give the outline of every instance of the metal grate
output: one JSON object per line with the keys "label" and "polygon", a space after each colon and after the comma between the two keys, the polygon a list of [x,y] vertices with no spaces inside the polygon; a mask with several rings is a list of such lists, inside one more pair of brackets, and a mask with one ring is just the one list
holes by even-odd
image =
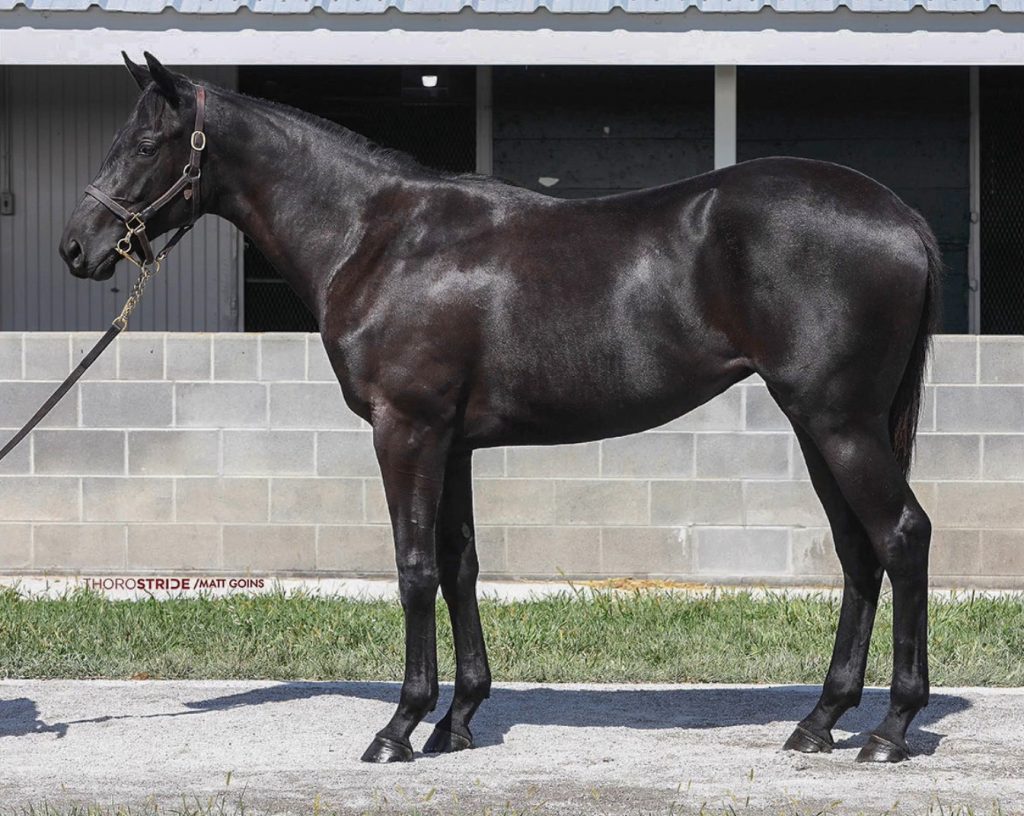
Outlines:
{"label": "metal grate", "polygon": [[[304,68],[254,68],[240,68],[239,87],[243,92],[288,104],[341,124],[384,146],[407,152],[429,167],[452,172],[472,172],[475,168],[475,73],[473,68],[402,68],[398,67]],[[316,321],[261,252],[246,239],[244,261],[246,331],[316,331]]]}
{"label": "metal grate", "polygon": [[1024,149],[1024,68],[982,68],[980,76],[980,130],[981,134],[980,213],[981,332],[988,334],[1024,334]]}

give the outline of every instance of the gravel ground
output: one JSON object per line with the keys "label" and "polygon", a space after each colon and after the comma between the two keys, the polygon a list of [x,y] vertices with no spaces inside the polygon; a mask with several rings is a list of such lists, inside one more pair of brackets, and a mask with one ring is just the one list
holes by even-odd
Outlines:
{"label": "gravel ground", "polygon": [[[884,690],[869,690],[859,710],[849,713],[835,733],[838,748],[830,755],[806,756],[779,750],[794,723],[815,702],[816,687],[499,684],[475,720],[477,750],[436,757],[418,755],[413,764],[370,766],[358,762],[359,755],[392,712],[399,686],[389,683],[291,683],[236,681],[33,681],[0,680],[0,801],[7,809],[49,803],[134,804],[152,796],[169,803],[223,796],[258,812],[311,811],[318,796],[322,807],[355,812],[481,812],[505,806],[543,813],[686,813],[701,807],[734,808],[739,815],[786,812],[879,813],[897,806],[900,813],[923,813],[938,800],[944,807],[967,806],[987,815],[998,801],[1004,815],[1024,813],[1024,690],[936,689],[911,734],[912,761],[895,767],[854,764],[862,732],[882,716],[888,695]],[[431,729],[425,722],[413,737],[419,748]],[[450,700],[451,686],[444,688],[435,721]]]}

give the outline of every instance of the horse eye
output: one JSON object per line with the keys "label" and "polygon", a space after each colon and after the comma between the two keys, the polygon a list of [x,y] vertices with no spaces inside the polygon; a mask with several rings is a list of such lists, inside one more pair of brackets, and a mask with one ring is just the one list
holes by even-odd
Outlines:
{"label": "horse eye", "polygon": [[146,156],[151,156],[155,155],[157,148],[155,144],[151,142],[141,142],[138,148],[139,155]]}

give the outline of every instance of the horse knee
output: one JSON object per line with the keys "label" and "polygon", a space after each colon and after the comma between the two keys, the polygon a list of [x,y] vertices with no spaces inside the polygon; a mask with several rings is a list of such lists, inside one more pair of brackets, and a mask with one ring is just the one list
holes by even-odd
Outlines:
{"label": "horse knee", "polygon": [[907,505],[893,530],[879,541],[876,549],[879,560],[893,581],[921,579],[926,577],[932,526],[929,517],[920,507]]}

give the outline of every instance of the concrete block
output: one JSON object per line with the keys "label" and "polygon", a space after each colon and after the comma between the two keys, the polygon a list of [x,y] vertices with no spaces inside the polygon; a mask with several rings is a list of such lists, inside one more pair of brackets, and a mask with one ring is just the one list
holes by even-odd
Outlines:
{"label": "concrete block", "polygon": [[23,335],[24,355],[24,377],[28,380],[62,381],[71,370],[70,359],[70,339],[67,333],[28,332]]}
{"label": "concrete block", "polygon": [[[14,382],[2,383],[3,397],[0,401],[0,427],[10,429],[20,428],[30,419],[55,390],[55,384],[42,382]],[[79,389],[76,389],[62,400],[41,423],[39,427],[46,428],[72,428],[78,425],[78,403]]]}
{"label": "concrete block", "polygon": [[120,522],[139,521],[168,522],[174,520],[174,503],[173,480],[165,478],[143,478],[87,477],[82,481],[84,518],[88,521],[116,521]]}
{"label": "concrete block", "polygon": [[[113,380],[117,378],[117,352],[115,348],[108,348],[93,362],[84,378],[90,380]],[[104,332],[76,332],[71,334],[71,368],[77,367],[85,356],[91,351],[102,336]],[[115,341],[115,345],[125,338],[123,334]]]}
{"label": "concrete block", "polygon": [[[362,479],[363,484],[365,507],[365,519],[367,523],[376,524],[390,524],[391,520],[382,481],[378,479]],[[479,524],[479,512],[477,508],[477,521]],[[475,507],[479,508],[478,501]]]}
{"label": "concrete block", "polygon": [[557,480],[555,485],[556,521],[563,524],[608,525],[626,524],[637,525],[649,523],[649,491],[647,482],[630,480]]}
{"label": "concrete block", "polygon": [[1024,435],[987,435],[983,437],[983,452],[982,459],[983,475],[984,479],[1003,480],[1024,480]]}
{"label": "concrete block", "polygon": [[534,527],[508,527],[507,533],[508,569],[510,574],[521,577],[542,576],[593,576],[601,574],[601,555],[600,530],[596,527],[581,527],[575,528],[538,526]]}
{"label": "concrete block", "polygon": [[765,386],[745,386],[745,429],[755,431],[790,431],[792,426]]}
{"label": "concrete block", "polygon": [[932,353],[930,357],[929,381],[936,383],[951,384],[974,384],[977,380],[977,370],[978,344],[977,337],[970,335],[940,335],[933,339]]}
{"label": "concrete block", "polygon": [[789,533],[788,529],[747,527],[741,528],[699,527],[694,531],[695,543],[695,564],[697,573],[703,575],[726,575],[737,578],[767,575],[781,575],[789,572]]}
{"label": "concrete block", "polygon": [[936,498],[934,505],[924,505],[930,514],[934,526],[961,529],[1015,529],[1021,526],[1021,509],[1024,505],[1024,483],[1016,482],[939,482],[935,484]]}
{"label": "concrete block", "polygon": [[320,335],[316,334],[310,334],[305,336],[307,341],[307,380],[314,382],[324,382],[337,383],[337,377],[330,363]]}
{"label": "concrete block", "polygon": [[179,383],[175,385],[176,413],[176,424],[185,427],[230,428],[265,427],[267,423],[267,386],[254,383]]}
{"label": "concrete block", "polygon": [[332,476],[380,478],[380,470],[373,445],[372,433],[368,431],[319,431],[317,435],[317,453],[316,472],[322,476]]}
{"label": "concrete block", "polygon": [[212,335],[203,333],[188,334],[170,334],[166,336],[165,347],[166,362],[165,367],[166,378],[171,381],[209,381],[212,375]]}
{"label": "concrete block", "polygon": [[740,430],[743,428],[742,387],[734,386],[698,408],[662,426],[656,430],[679,432]]}
{"label": "concrete block", "polygon": [[363,488],[360,479],[296,478],[271,480],[271,521],[289,523],[334,524],[358,523],[364,520]]}
{"label": "concrete block", "polygon": [[664,432],[635,435],[602,441],[601,475],[607,477],[653,477],[657,478],[692,477],[694,470],[694,434]]}
{"label": "concrete block", "polygon": [[221,568],[221,526],[216,524],[147,524],[127,526],[127,552],[126,567],[131,570],[216,570]]}
{"label": "concrete block", "polygon": [[659,527],[608,527],[601,530],[601,573],[608,576],[677,576],[689,574],[692,570],[692,559],[685,528]]}
{"label": "concrete block", "polygon": [[224,569],[247,572],[287,572],[308,573],[316,570],[316,528],[312,526],[275,525],[267,526],[230,525],[223,528]]}
{"label": "concrete block", "polygon": [[936,391],[936,430],[942,432],[965,432],[1020,433],[1024,426],[1024,387],[1006,386],[937,386]]}
{"label": "concrete block", "polygon": [[258,334],[215,334],[214,339],[214,358],[213,378],[219,381],[254,381],[259,379],[259,349],[260,339]]}
{"label": "concrete block", "polygon": [[327,429],[343,429],[356,430],[364,427],[358,417],[350,411],[344,401],[339,385],[327,383],[274,383],[269,385],[271,426],[277,428]]}
{"label": "concrete block", "polygon": [[1024,383],[1024,337],[979,337],[979,379],[981,383],[1018,384]]}
{"label": "concrete block", "polygon": [[920,434],[917,438],[912,469],[912,476],[917,479],[937,480],[978,479],[981,474],[981,437],[976,435],[933,434]]}
{"label": "concrete block", "polygon": [[955,530],[934,528],[929,553],[929,574],[933,577],[966,576],[979,574],[981,562],[981,532],[977,530]]}
{"label": "concrete block", "polygon": [[801,527],[827,527],[827,519],[820,503],[809,482],[771,481],[749,481],[744,483],[744,499],[746,507],[745,523],[752,525],[773,525]]}
{"label": "concrete block", "polygon": [[47,475],[125,475],[125,432],[113,430],[36,430],[33,437],[35,473]]}
{"label": "concrete block", "polygon": [[1010,585],[1020,586],[1020,578],[1024,577],[1024,530],[1017,529],[1004,531],[986,530],[981,532],[981,553],[979,574],[989,576],[998,576]]}
{"label": "concrete block", "polygon": [[506,452],[508,475],[512,477],[598,477],[600,469],[600,444],[595,442],[575,445],[543,446],[524,446],[508,448]]}
{"label": "concrete block", "polygon": [[76,521],[80,519],[79,501],[80,497],[79,479],[67,477],[46,477],[2,476],[0,480],[0,521]]}
{"label": "concrete block", "polygon": [[488,478],[499,477],[507,475],[506,464],[506,448],[489,448],[474,451],[472,462],[474,476],[480,478]]}
{"label": "concrete block", "polygon": [[835,548],[830,530],[826,528],[799,528],[790,530],[791,566],[792,575],[796,577],[805,576],[820,580],[824,578],[827,583],[841,584],[842,570]]}
{"label": "concrete block", "polygon": [[[32,447],[34,443],[33,437],[45,431],[38,430],[25,439],[0,462],[0,475],[8,475],[29,474],[32,469]],[[0,431],[0,446],[5,445],[9,437],[14,435],[14,431]],[[4,384],[0,383],[0,389]]]}
{"label": "concrete block", "polygon": [[91,570],[122,570],[125,565],[125,527],[119,524],[62,524],[58,525],[37,525],[34,529],[34,568],[70,574]]}
{"label": "concrete block", "polygon": [[131,331],[121,334],[115,342],[118,365],[118,378],[122,380],[164,380],[164,334],[160,333]]}
{"label": "concrete block", "polygon": [[508,568],[506,533],[506,528],[499,526],[476,526],[476,546],[481,573],[485,575],[507,574]]}
{"label": "concrete block", "polygon": [[[480,479],[475,482],[474,491],[476,525],[519,524],[551,524],[555,522],[555,483],[550,480],[504,479]],[[368,481],[367,503],[369,520],[370,494]]]}
{"label": "concrete block", "polygon": [[235,431],[227,430],[223,432],[223,471],[225,475],[311,475],[315,473],[315,433],[310,431],[244,430]]}
{"label": "concrete block", "polygon": [[696,473],[699,478],[789,478],[790,435],[782,433],[712,433],[696,435]]}
{"label": "concrete block", "polygon": [[219,471],[220,441],[218,431],[190,430],[186,431],[170,430],[128,431],[128,461],[129,473],[135,475],[159,475],[208,476],[217,475]]}
{"label": "concrete block", "polygon": [[227,523],[250,522],[267,522],[269,518],[269,483],[267,479],[249,478],[183,478],[176,481],[176,517],[178,522],[222,522]]}
{"label": "concrete block", "polygon": [[302,333],[268,333],[260,336],[260,379],[267,381],[302,381],[306,379],[306,335]]}
{"label": "concrete block", "polygon": [[159,428],[171,426],[173,420],[172,385],[168,383],[142,382],[83,382],[80,386],[82,427],[139,428]]}
{"label": "concrete block", "polygon": [[22,335],[18,333],[0,333],[0,380],[22,380],[23,369],[22,346]]}
{"label": "concrete block", "polygon": [[352,526],[319,526],[317,536],[317,569],[350,573],[394,576],[397,572],[392,534],[390,525],[356,525]]}
{"label": "concrete block", "polygon": [[926,385],[924,388],[922,402],[918,420],[918,428],[919,432],[930,432],[936,430],[935,415],[936,417],[936,386]]}
{"label": "concrete block", "polygon": [[743,505],[742,484],[737,481],[715,481],[696,480],[692,481],[655,481],[651,483],[651,523],[658,525],[722,524],[739,524],[743,522]]}
{"label": "concrete block", "polygon": [[32,566],[32,532],[30,524],[0,524],[0,572],[28,569]]}

